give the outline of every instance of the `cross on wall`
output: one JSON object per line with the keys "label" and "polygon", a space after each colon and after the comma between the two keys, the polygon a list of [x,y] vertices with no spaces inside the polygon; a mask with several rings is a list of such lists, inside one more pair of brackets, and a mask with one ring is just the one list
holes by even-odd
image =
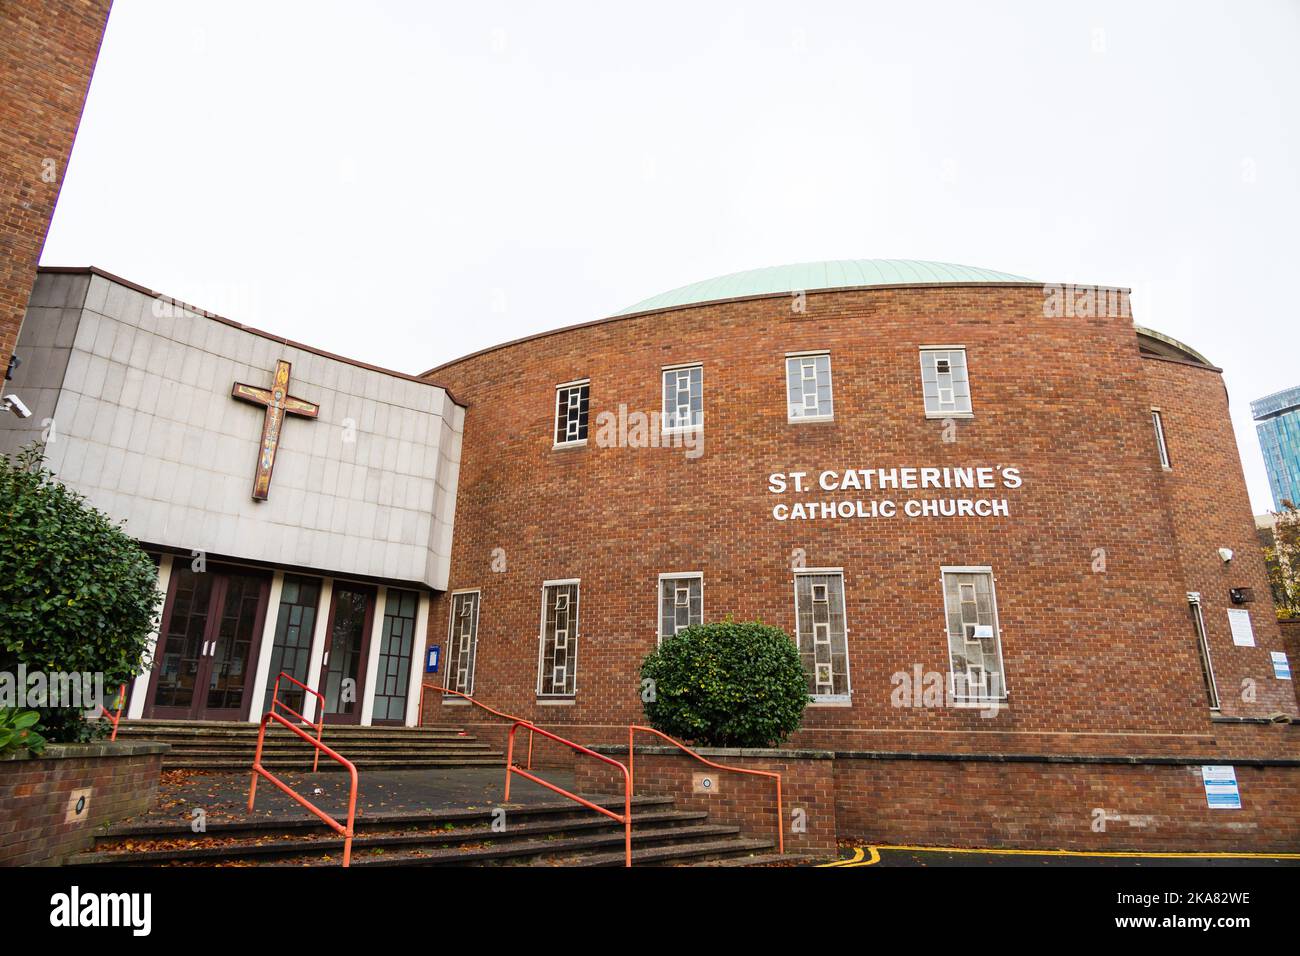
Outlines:
{"label": "cross on wall", "polygon": [[267,500],[282,425],[286,414],[315,419],[319,411],[318,405],[288,394],[291,369],[291,362],[278,360],[271,388],[267,389],[236,382],[232,389],[232,398],[265,407],[261,444],[255,470],[252,498],[256,500]]}

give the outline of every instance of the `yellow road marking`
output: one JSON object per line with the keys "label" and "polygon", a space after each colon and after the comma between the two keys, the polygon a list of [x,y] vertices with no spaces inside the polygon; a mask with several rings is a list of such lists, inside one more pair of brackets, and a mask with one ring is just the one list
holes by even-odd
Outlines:
{"label": "yellow road marking", "polygon": [[1300,859],[1300,853],[1208,852],[1081,851],[1066,850],[970,848],[905,845],[874,845],[868,848],[874,850],[911,851],[937,853],[949,853],[1081,857],[1118,858],[1196,859]]}
{"label": "yellow road marking", "polygon": [[844,859],[825,864],[819,864],[817,868],[823,868],[840,867],[854,864],[863,859],[865,855],[863,848],[858,847],[854,849],[854,856],[848,859]]}

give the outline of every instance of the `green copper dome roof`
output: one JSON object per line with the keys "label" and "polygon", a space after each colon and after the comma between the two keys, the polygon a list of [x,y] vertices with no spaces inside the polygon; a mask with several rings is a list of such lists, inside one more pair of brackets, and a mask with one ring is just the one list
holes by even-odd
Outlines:
{"label": "green copper dome roof", "polygon": [[626,315],[718,300],[791,292],[870,286],[937,283],[1032,282],[1024,277],[986,269],[949,263],[913,260],[863,259],[802,263],[748,270],[693,283],[646,299],[615,314]]}

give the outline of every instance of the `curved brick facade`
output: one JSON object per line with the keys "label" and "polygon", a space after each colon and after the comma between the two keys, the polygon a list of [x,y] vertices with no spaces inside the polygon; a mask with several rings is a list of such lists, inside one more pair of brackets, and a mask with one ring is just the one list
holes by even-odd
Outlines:
{"label": "curved brick facade", "polygon": [[[641,714],[637,668],[657,637],[659,574],[702,571],[704,618],[761,619],[795,633],[793,559],[812,567],[842,568],[851,694],[847,703],[810,706],[795,743],[844,751],[1197,754],[1294,752],[1294,730],[1211,719],[1186,592],[1199,590],[1225,719],[1297,713],[1290,685],[1273,679],[1268,652],[1280,649],[1218,369],[1142,353],[1130,318],[1045,318],[1041,285],[986,284],[857,289],[808,294],[802,313],[784,295],[698,305],[574,327],[469,356],[430,373],[468,405],[456,512],[450,590],[481,590],[474,694],[498,707],[585,741],[617,741]],[[1024,483],[982,492],[895,490],[890,498],[986,496],[1007,501],[1006,516],[775,519],[774,504],[882,497],[875,492],[773,494],[769,474],[909,467],[1016,467]],[[949,671],[941,567],[990,566],[994,572],[1008,699],[995,715],[960,707],[897,706],[895,673]],[[628,447],[601,440],[598,415],[659,411],[663,366],[703,364],[703,453],[694,458],[679,447]],[[581,579],[577,692],[570,701],[542,703],[536,695],[542,583],[558,579]],[[946,421],[925,416],[918,349],[938,344],[966,347],[974,417]],[[834,390],[833,422],[787,422],[784,357],[805,350],[830,350]],[[585,446],[553,448],[557,384],[590,378],[590,439]],[[1253,586],[1256,648],[1234,648],[1227,626],[1228,587]],[[442,595],[430,616],[430,642],[447,648],[450,595]],[[1152,429],[1151,408],[1161,408],[1173,465],[1162,469]],[[428,716],[464,721],[439,700],[430,695]],[[1226,570],[1216,553],[1220,546],[1237,553]],[[1245,678],[1255,679],[1254,700],[1242,698]]]}

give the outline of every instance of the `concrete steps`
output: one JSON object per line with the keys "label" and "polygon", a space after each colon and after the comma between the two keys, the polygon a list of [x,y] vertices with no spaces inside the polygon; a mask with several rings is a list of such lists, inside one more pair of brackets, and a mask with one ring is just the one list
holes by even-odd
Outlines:
{"label": "concrete steps", "polygon": [[[360,769],[393,769],[504,766],[504,754],[456,727],[443,725],[417,728],[325,725],[321,741],[353,762]],[[118,740],[150,740],[168,743],[172,749],[163,757],[163,769],[246,770],[251,766],[259,732],[257,724],[232,722],[139,720],[120,723]],[[309,769],[315,752],[305,741],[281,727],[268,727],[263,750],[263,763],[270,769]],[[321,759],[321,770],[342,769],[333,760]]]}
{"label": "concrete steps", "polygon": [[[376,813],[357,820],[352,862],[354,866],[462,866],[471,865],[620,866],[624,863],[622,826],[568,801],[509,808],[505,830],[493,829],[493,811],[460,809],[428,813]],[[95,847],[66,861],[72,867],[259,865],[286,866],[338,866],[344,841],[310,816],[214,823],[205,834],[194,835],[184,821],[116,826],[96,836]],[[641,797],[633,800],[633,865],[735,861],[772,850],[772,841],[742,839],[738,827],[708,824],[706,812],[677,810],[669,797]],[[616,811],[622,809],[622,797],[601,797],[594,802]]]}

